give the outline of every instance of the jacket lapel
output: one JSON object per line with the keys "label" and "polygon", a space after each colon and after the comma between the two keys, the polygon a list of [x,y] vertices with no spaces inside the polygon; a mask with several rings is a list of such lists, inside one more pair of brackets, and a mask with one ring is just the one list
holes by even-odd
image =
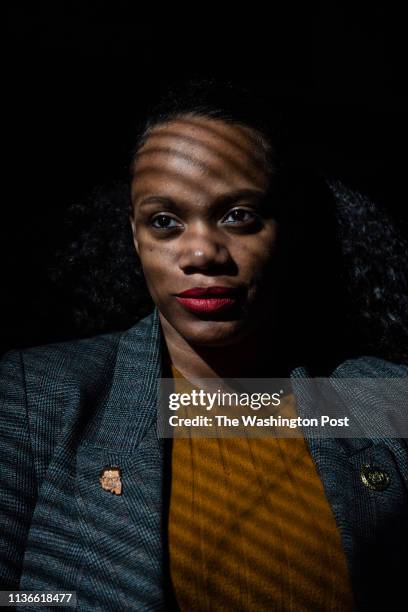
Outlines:
{"label": "jacket lapel", "polygon": [[94,430],[87,437],[92,446],[110,449],[114,449],[118,452],[131,452],[136,449],[156,419],[157,381],[161,376],[161,328],[157,309],[155,308],[152,314],[141,321],[129,330],[123,334],[119,345],[110,392],[107,402],[102,408],[102,416],[95,424]]}
{"label": "jacket lapel", "polygon": [[[161,375],[161,335],[157,309],[151,315],[123,334],[119,345],[110,392],[107,399],[96,412],[77,454],[77,497],[81,512],[81,530],[86,543],[85,561],[77,595],[86,601],[97,595],[98,600],[104,609],[160,609],[164,608],[162,535],[163,529],[162,495],[163,479],[163,443],[157,438],[156,421],[157,382]],[[121,472],[122,491],[119,496],[102,488],[99,479],[102,470],[108,466],[117,466]]]}

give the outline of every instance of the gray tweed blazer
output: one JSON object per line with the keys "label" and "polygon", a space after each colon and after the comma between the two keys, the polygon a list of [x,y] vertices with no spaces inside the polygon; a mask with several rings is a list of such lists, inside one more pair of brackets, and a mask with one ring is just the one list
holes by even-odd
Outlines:
{"label": "gray tweed blazer", "polygon": [[[162,337],[157,309],[126,332],[8,353],[1,363],[0,436],[1,470],[0,518],[1,532],[0,580],[2,589],[77,591],[79,611],[173,610],[166,577],[165,512],[164,506],[166,446],[156,435],[156,379],[161,376]],[[313,439],[306,437],[337,522],[348,561],[355,599],[360,610],[388,609],[399,610],[406,592],[406,569],[408,565],[408,447],[406,439]],[[331,379],[340,396],[343,377],[407,377],[408,369],[371,357],[363,357],[342,363],[333,373]],[[301,415],[307,415],[311,399],[305,379],[308,375],[307,368],[297,368],[291,375]],[[121,467],[123,486],[122,495],[114,495],[102,489],[99,480],[101,469],[113,464]],[[367,465],[385,470],[390,478],[390,485],[382,491],[369,488],[362,482],[361,469]],[[360,396],[351,409],[357,412],[364,401]],[[381,400],[373,403],[373,410],[381,412]]]}

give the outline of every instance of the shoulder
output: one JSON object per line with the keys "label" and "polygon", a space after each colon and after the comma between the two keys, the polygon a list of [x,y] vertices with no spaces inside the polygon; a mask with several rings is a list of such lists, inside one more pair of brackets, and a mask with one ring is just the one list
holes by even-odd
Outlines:
{"label": "shoulder", "polygon": [[408,434],[408,425],[406,415],[407,385],[408,379],[408,366],[403,364],[397,364],[375,357],[363,356],[358,358],[345,361],[336,368],[329,379],[330,386],[338,397],[347,405],[350,413],[363,432],[365,437],[386,438],[405,438]]}
{"label": "shoulder", "polygon": [[55,380],[69,376],[72,380],[85,378],[91,378],[107,363],[113,358],[124,332],[98,335],[93,337],[38,346],[20,351],[21,358],[24,370],[27,375],[35,376],[39,379],[50,377]]}
{"label": "shoulder", "polygon": [[70,394],[77,389],[79,393],[88,391],[93,394],[111,378],[120,351],[128,353],[131,346],[134,350],[138,346],[138,353],[147,344],[147,340],[151,335],[152,325],[154,317],[151,314],[138,322],[128,330],[98,335],[92,337],[42,345],[21,350],[13,350],[4,355],[0,363],[0,380],[3,384],[20,384],[24,387],[27,402],[38,400],[37,403],[46,396]]}
{"label": "shoulder", "polygon": [[0,421],[9,433],[15,448],[22,435],[27,441],[27,448],[31,447],[39,480],[43,477],[54,448],[63,430],[80,432],[90,415],[98,409],[99,404],[110,390],[120,356],[129,353],[129,345],[135,346],[136,357],[150,331],[148,317],[138,322],[128,330],[71,341],[48,344],[22,350],[13,350],[4,355],[0,362]]}
{"label": "shoulder", "polygon": [[0,377],[10,377],[23,382],[28,393],[54,387],[65,381],[77,382],[79,386],[83,380],[92,382],[99,377],[100,371],[105,369],[114,359],[123,332],[118,332],[88,338],[42,345],[21,350],[13,350],[7,353],[2,357],[0,367]]}
{"label": "shoulder", "polygon": [[103,382],[112,370],[121,333],[114,333],[85,339],[49,344],[21,350],[13,350],[4,355],[0,363],[0,410],[4,421],[15,423],[15,428],[27,429],[31,434],[33,446],[36,446],[35,440],[42,440],[50,438],[46,446],[52,446],[50,439],[55,440],[64,421],[75,420],[75,414],[79,412],[83,403],[80,397],[90,397],[99,391]]}
{"label": "shoulder", "polygon": [[336,367],[329,378],[403,378],[408,377],[408,365],[395,363],[373,356],[362,356],[346,360]]}

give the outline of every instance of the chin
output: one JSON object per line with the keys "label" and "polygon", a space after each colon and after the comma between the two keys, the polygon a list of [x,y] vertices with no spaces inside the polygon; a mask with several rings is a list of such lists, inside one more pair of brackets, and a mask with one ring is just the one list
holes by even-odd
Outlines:
{"label": "chin", "polygon": [[190,344],[203,347],[221,347],[235,344],[244,338],[249,331],[245,321],[200,321],[178,327],[179,334]]}

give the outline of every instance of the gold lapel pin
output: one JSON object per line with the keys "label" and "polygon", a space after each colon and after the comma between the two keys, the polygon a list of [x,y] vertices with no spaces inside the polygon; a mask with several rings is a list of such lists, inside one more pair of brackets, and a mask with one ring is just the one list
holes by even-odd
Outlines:
{"label": "gold lapel pin", "polygon": [[121,471],[118,466],[106,466],[101,472],[99,479],[102,488],[106,491],[113,493],[117,495],[121,495],[122,491]]}

